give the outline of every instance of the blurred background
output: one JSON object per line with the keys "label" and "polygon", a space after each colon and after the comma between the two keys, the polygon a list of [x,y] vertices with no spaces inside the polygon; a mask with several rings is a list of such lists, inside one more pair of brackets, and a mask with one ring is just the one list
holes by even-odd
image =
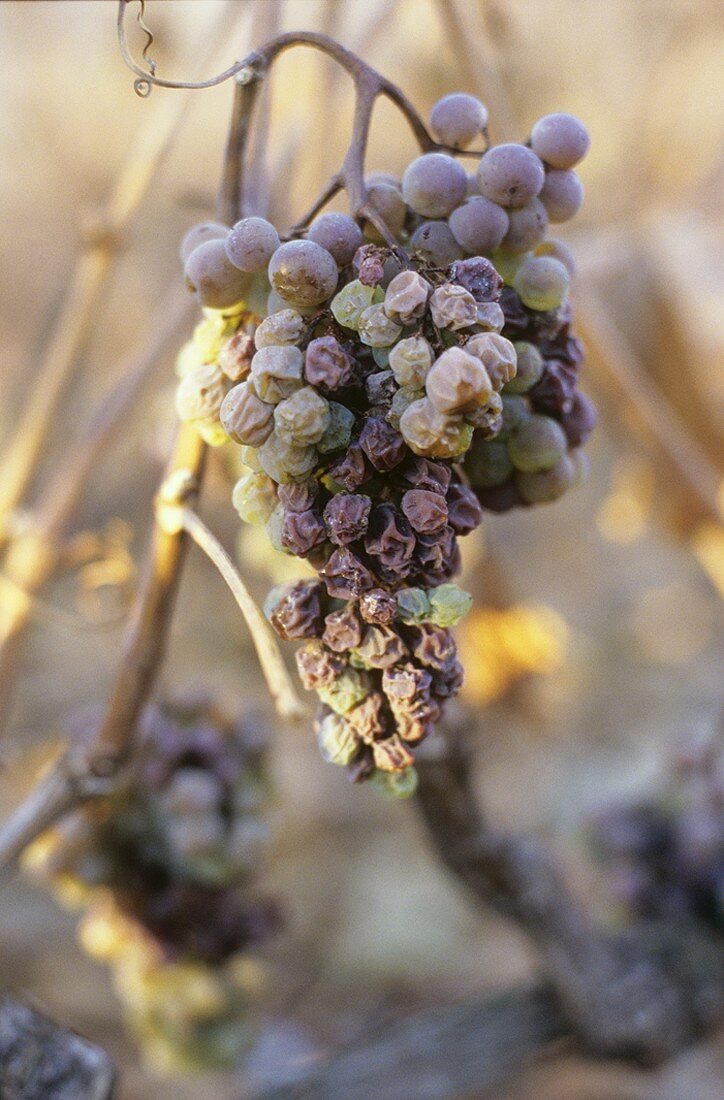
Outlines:
{"label": "blurred background", "polygon": [[[585,823],[605,802],[655,787],[678,747],[715,734],[721,721],[724,569],[721,476],[724,375],[722,368],[722,7],[711,0],[381,0],[151,0],[146,9],[159,76],[184,80],[218,71],[279,29],[325,29],[402,85],[424,115],[445,91],[472,91],[489,104],[493,139],[524,139],[537,117],[560,108],[584,119],[593,147],[581,170],[587,200],[574,225],[561,231],[580,264],[573,302],[588,355],[582,385],[599,407],[600,424],[588,447],[593,470],[587,483],[553,505],[488,519],[467,541],[464,585],[476,594],[476,608],[459,631],[468,680],[462,696],[474,717],[479,783],[494,821],[545,837],[565,862],[573,884],[607,920],[614,915],[585,841]],[[309,729],[275,728],[276,838],[263,886],[284,902],[287,926],[264,950],[269,980],[259,1008],[266,1023],[247,1078],[213,1077],[165,1083],[144,1068],[122,1022],[106,969],[83,955],[74,938],[75,917],[22,877],[4,885],[0,907],[0,985],[21,988],[59,1019],[107,1047],[124,1071],[120,1097],[241,1097],[310,1052],[351,1042],[368,1028],[422,1007],[504,989],[535,974],[535,955],[514,928],[471,904],[433,859],[412,809],[356,788],[321,760]],[[155,89],[147,101],[137,97],[116,45],[114,2],[6,0],[0,6],[0,84],[2,95],[0,206],[6,230],[0,264],[0,316],[4,336],[0,453],[21,415],[88,226],[97,218],[130,162],[116,210],[132,210],[120,249],[94,307],[93,324],[43,440],[40,470],[23,502],[29,508],[103,396],[149,341],[166,292],[181,284],[177,242],[188,227],[212,213],[230,103],[230,86],[191,93]],[[149,508],[173,427],[173,359],[194,311],[161,356],[130,416],[96,465],[72,523],[74,568],[42,591],[26,635],[0,800],[4,817],[60,740],[67,712],[101,697],[117,663],[124,616],[148,530]],[[253,193],[277,225],[291,225],[340,162],[348,137],[353,98],[346,77],[315,52],[299,50],[280,60],[264,97],[268,149],[254,156]],[[205,558],[191,551],[160,690],[208,686],[233,710],[248,705],[258,682],[253,649],[231,597]],[[722,1057],[710,1041],[653,1075],[561,1056],[534,1068],[499,1095],[502,1100],[707,1100],[721,1094]],[[296,568],[238,527],[223,462],[214,456],[203,506],[207,521],[240,556],[257,595]],[[415,151],[408,131],[389,105],[379,105],[368,166],[399,173]]]}

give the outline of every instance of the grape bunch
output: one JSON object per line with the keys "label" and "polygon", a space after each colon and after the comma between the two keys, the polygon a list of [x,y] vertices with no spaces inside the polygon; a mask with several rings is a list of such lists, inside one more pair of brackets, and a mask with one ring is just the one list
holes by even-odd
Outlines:
{"label": "grape bunch", "polygon": [[608,870],[613,892],[626,915],[668,919],[696,916],[722,931],[724,927],[724,741],[720,739],[693,746],[676,760],[667,788],[660,797],[654,797],[609,807],[593,820],[590,833],[593,847]]}
{"label": "grape bunch", "polygon": [[89,953],[110,963],[126,1015],[150,1061],[165,1069],[236,1065],[254,1037],[250,1011],[260,984],[260,967],[246,951],[274,931],[280,921],[276,905],[254,895],[254,882],[270,838],[265,812],[268,795],[263,724],[252,718],[231,722],[210,700],[198,698],[151,707],[143,715],[137,751],[123,784],[107,799],[76,811],[38,840],[25,857],[28,868],[50,880],[60,899],[86,910],[79,926],[80,943]]}
{"label": "grape bunch", "polygon": [[440,100],[431,113],[431,128],[444,151],[426,152],[409,163],[401,179],[380,171],[367,177],[365,217],[322,212],[302,235],[284,241],[266,219],[246,216],[230,228],[208,222],[190,229],[181,247],[186,280],[204,308],[205,317],[178,359],[177,411],[211,443],[238,443],[242,469],[232,500],[243,521],[264,525],[274,548],[307,560],[321,579],[277,594],[268,604],[271,621],[282,637],[305,639],[299,656],[302,678],[322,699],[318,733],[324,754],[348,766],[354,779],[374,778],[393,793],[412,790],[414,745],[427,733],[463,677],[448,630],[470,601],[450,582],[460,566],[458,539],[479,525],[484,509],[552,499],[581,475],[584,465],[577,448],[593,424],[592,405],[574,390],[581,348],[570,332],[570,261],[565,245],[545,238],[549,222],[568,220],[580,206],[583,190],[572,168],[586,152],[589,138],[580,122],[568,115],[550,115],[535,125],[529,144],[488,147],[471,177],[455,155],[487,133],[487,109],[474,97],[457,93]]}

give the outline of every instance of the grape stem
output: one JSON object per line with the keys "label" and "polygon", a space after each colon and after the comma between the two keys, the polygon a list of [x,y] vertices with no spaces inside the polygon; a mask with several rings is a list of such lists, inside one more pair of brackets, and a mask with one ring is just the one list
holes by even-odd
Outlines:
{"label": "grape stem", "polygon": [[130,54],[125,27],[125,13],[132,0],[119,0],[118,17],[118,34],[121,51],[126,64],[137,75],[136,90],[146,95],[153,86],[181,89],[212,87],[230,79],[253,83],[266,73],[277,58],[292,47],[305,46],[318,50],[336,61],[352,78],[355,88],[355,107],[351,140],[340,168],[326,183],[311,206],[289,231],[287,238],[300,236],[314,218],[341,189],[347,192],[351,214],[356,218],[371,222],[405,267],[409,265],[408,258],[380,214],[369,204],[364,176],[364,164],[374,106],[378,98],[385,97],[397,107],[408,123],[422,152],[436,151],[478,157],[486,150],[458,150],[435,141],[411,102],[397,86],[347,48],[328,36],[320,33],[303,31],[280,34],[215,76],[200,82],[181,82],[165,80],[137,65]]}
{"label": "grape stem", "polygon": [[305,716],[306,710],[293,685],[274,635],[231,558],[219,541],[194,510],[184,504],[185,486],[181,486],[181,493],[174,493],[172,484],[170,497],[163,485],[158,498],[157,517],[161,526],[168,534],[183,530],[207,556],[217,569],[233,594],[249,628],[270,695],[280,716],[287,719],[298,720]]}

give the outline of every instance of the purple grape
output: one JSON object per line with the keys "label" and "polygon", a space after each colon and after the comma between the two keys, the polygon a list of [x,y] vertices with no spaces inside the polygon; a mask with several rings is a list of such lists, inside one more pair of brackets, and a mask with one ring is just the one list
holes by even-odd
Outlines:
{"label": "purple grape", "polygon": [[225,309],[235,305],[243,300],[249,289],[250,277],[231,264],[227,257],[224,239],[211,239],[197,246],[190,254],[186,262],[184,271],[188,286],[196,293],[202,305],[214,309]]}
{"label": "purple grape", "polygon": [[467,148],[484,129],[488,121],[488,111],[482,102],[473,96],[465,93],[453,93],[443,97],[434,106],[430,114],[430,128],[441,144],[457,148]]}
{"label": "purple grape", "polygon": [[402,185],[402,194],[405,201],[416,213],[428,218],[445,218],[464,201],[467,190],[467,177],[464,169],[453,157],[440,153],[427,153],[417,158],[409,164],[403,176]]}
{"label": "purple grape", "polygon": [[534,152],[522,145],[511,143],[506,143],[494,147],[486,152],[480,161],[477,172],[478,189],[483,196],[503,206],[515,208],[524,206],[539,194],[544,184],[545,174],[543,165]]}
{"label": "purple grape", "polygon": [[180,247],[181,264],[185,264],[190,255],[198,246],[211,240],[225,239],[229,231],[228,226],[215,222],[205,222],[196,225],[189,229],[183,238]]}
{"label": "purple grape", "polygon": [[509,228],[503,243],[503,248],[512,253],[520,253],[530,251],[544,239],[548,225],[548,216],[544,205],[539,198],[534,198],[527,205],[509,211]]}
{"label": "purple grape", "polygon": [[579,162],[587,153],[590,141],[586,128],[576,117],[567,113],[555,113],[543,117],[534,125],[531,135],[532,150],[551,167],[559,169],[569,169]]}
{"label": "purple grape", "polygon": [[331,254],[324,248],[312,241],[294,240],[282,244],[274,253],[269,263],[268,276],[273,288],[286,302],[304,307],[317,306],[333,295],[337,285],[338,277],[337,266]]}
{"label": "purple grape", "polygon": [[551,169],[546,174],[546,179],[539,197],[545,207],[550,221],[557,223],[568,221],[575,216],[582,204],[584,196],[584,191],[582,183],[576,173],[570,170],[563,170]]}
{"label": "purple grape", "polygon": [[466,252],[476,254],[489,253],[500,245],[508,231],[509,219],[505,210],[499,205],[482,196],[473,196],[453,211],[449,218],[449,225],[455,239]]}
{"label": "purple grape", "polygon": [[362,232],[354,219],[345,214],[334,212],[328,212],[320,215],[312,222],[307,234],[308,239],[326,249],[333,257],[340,268],[347,266],[351,263],[355,253],[363,242]]}
{"label": "purple grape", "polygon": [[231,263],[241,271],[253,274],[265,269],[280,243],[278,234],[273,225],[264,218],[256,217],[248,217],[237,222],[232,228],[226,240],[226,253]]}
{"label": "purple grape", "polygon": [[454,261],[462,258],[463,251],[454,236],[447,222],[438,220],[424,222],[416,229],[411,238],[410,243],[411,251],[420,255],[426,261],[433,266],[446,267]]}

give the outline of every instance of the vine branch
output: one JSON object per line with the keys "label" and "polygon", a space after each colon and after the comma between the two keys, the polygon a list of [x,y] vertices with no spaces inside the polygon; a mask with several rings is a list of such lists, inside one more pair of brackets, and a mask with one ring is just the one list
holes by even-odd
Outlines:
{"label": "vine branch", "polygon": [[247,623],[270,694],[280,717],[299,721],[307,711],[298,695],[284,663],[275,637],[232,560],[219,541],[194,511],[183,503],[192,482],[182,473],[181,478],[162,487],[158,498],[157,515],[164,530],[171,533],[183,530],[209,558],[229,587]]}
{"label": "vine branch", "polygon": [[715,1026],[722,1014],[724,1003],[724,976],[719,965],[721,948],[719,939],[692,920],[679,926],[640,922],[626,935],[612,936],[600,930],[569,892],[550,856],[537,842],[500,831],[485,821],[473,790],[469,752],[459,736],[440,731],[420,755],[417,803],[436,850],[446,865],[476,897],[518,923],[534,941],[540,951],[549,980],[567,1020],[588,1050],[604,1056],[625,1057],[650,1065],[666,1059]]}

